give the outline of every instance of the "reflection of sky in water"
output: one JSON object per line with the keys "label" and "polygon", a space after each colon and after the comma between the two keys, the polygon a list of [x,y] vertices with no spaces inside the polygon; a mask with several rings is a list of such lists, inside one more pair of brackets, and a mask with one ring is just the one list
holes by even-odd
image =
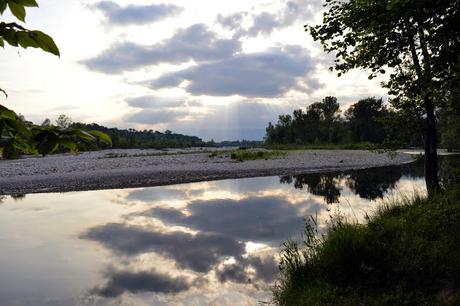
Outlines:
{"label": "reflection of sky in water", "polygon": [[52,194],[27,195],[24,199],[3,198],[0,207],[0,241],[2,248],[0,255],[0,298],[7,305],[251,305],[270,300],[270,287],[277,272],[277,256],[281,243],[290,238],[298,238],[303,229],[303,218],[316,214],[323,225],[336,210],[348,218],[363,221],[365,212],[372,212],[384,196],[425,191],[420,172],[409,166],[402,169],[397,167],[378,170],[281,178],[275,177],[219,181],[140,189]]}

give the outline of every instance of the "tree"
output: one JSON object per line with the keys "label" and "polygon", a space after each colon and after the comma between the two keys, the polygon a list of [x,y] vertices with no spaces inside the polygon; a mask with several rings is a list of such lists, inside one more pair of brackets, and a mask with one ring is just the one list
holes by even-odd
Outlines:
{"label": "tree", "polygon": [[59,115],[56,121],[56,125],[61,128],[63,129],[70,128],[72,125],[72,119],[68,116],[64,114],[60,114],[62,115]]}
{"label": "tree", "polygon": [[323,129],[326,140],[329,143],[333,143],[336,137],[336,133],[335,124],[339,117],[340,109],[340,105],[337,101],[336,97],[328,96],[323,99],[321,104],[319,105],[322,112],[323,121],[324,125]]}
{"label": "tree", "polygon": [[336,59],[333,69],[340,75],[355,68],[367,69],[371,72],[369,78],[373,78],[379,74],[385,74],[387,69],[391,72],[388,79],[383,85],[389,89],[389,94],[393,96],[392,104],[398,108],[408,105],[423,109],[425,122],[424,133],[425,167],[425,175],[427,186],[430,190],[437,189],[439,185],[437,170],[437,144],[435,108],[445,103],[445,98],[453,86],[451,81],[459,71],[460,21],[460,2],[456,0],[326,0],[323,24],[305,27],[315,40],[320,41],[325,51],[335,53]]}
{"label": "tree", "polygon": [[350,107],[345,114],[348,121],[354,138],[353,140],[359,142],[364,142],[366,141],[376,143],[382,143],[385,139],[385,127],[383,121],[388,112],[383,104],[383,99],[367,98],[359,101]]}

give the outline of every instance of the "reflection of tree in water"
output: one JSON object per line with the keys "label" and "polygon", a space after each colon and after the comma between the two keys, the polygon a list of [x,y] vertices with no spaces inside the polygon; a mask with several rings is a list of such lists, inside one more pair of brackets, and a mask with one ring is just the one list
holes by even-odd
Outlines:
{"label": "reflection of tree in water", "polygon": [[306,184],[308,190],[311,194],[324,197],[325,202],[328,204],[339,203],[339,198],[341,194],[340,180],[343,176],[343,174],[335,173],[326,173],[322,174],[309,174],[293,176],[285,176],[280,178],[280,182],[283,183],[292,184],[293,181],[295,189],[303,189]]}
{"label": "reflection of tree in water", "polygon": [[388,167],[384,168],[372,169],[350,172],[346,180],[346,185],[356,194],[365,199],[374,200],[378,198],[382,198],[387,191],[394,188],[397,182],[401,179],[403,172],[401,167]]}
{"label": "reflection of tree in water", "polygon": [[26,194],[13,194],[15,195],[11,195],[11,199],[12,198],[16,201],[18,201],[23,200],[26,196]]}
{"label": "reflection of tree in water", "polygon": [[356,194],[365,199],[372,200],[383,198],[384,194],[391,189],[395,188],[396,184],[402,176],[417,177],[423,176],[423,166],[421,174],[419,164],[391,167],[378,168],[340,173],[309,174],[293,176],[285,176],[280,178],[280,183],[293,184],[296,189],[303,189],[306,185],[309,192],[318,196],[323,196],[326,203],[330,204],[335,203],[339,203],[339,199],[341,195],[341,180],[345,178],[345,184]]}

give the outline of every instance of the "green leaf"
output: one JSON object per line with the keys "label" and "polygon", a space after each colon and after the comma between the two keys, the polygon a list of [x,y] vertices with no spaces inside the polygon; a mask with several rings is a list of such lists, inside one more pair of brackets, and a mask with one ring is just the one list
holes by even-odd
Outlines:
{"label": "green leaf", "polygon": [[12,14],[17,18],[23,22],[25,22],[26,12],[24,6],[10,0],[8,1],[8,5],[10,9]]}
{"label": "green leaf", "polygon": [[3,14],[7,7],[7,1],[5,0],[0,0],[0,14]]}
{"label": "green leaf", "polygon": [[37,4],[36,0],[15,0],[15,2],[25,7],[38,7],[38,2]]}
{"label": "green leaf", "polygon": [[30,47],[37,48],[39,47],[38,43],[32,38],[30,33],[22,31],[21,32],[17,32],[16,36],[17,40],[18,43],[21,47],[26,48]]}
{"label": "green leaf", "polygon": [[3,38],[0,37],[0,45],[3,49],[4,45],[4,41]]}
{"label": "green leaf", "polygon": [[57,56],[60,56],[60,52],[57,46],[52,38],[48,35],[40,31],[32,31],[31,30],[30,35],[37,43],[39,48],[40,48],[44,51],[51,53]]}
{"label": "green leaf", "polygon": [[11,29],[6,29],[8,30],[5,30],[2,36],[2,37],[6,42],[12,46],[17,47],[18,45],[16,34],[16,31]]}
{"label": "green leaf", "polygon": [[69,149],[72,153],[78,153],[78,145],[74,142],[70,140],[60,140],[59,143],[62,147]]}
{"label": "green leaf", "polygon": [[89,131],[90,134],[96,137],[99,141],[111,146],[112,146],[112,141],[110,137],[106,134],[102,132],[96,130],[93,130]]}
{"label": "green leaf", "polygon": [[17,116],[15,112],[1,105],[0,106],[0,118],[3,119],[17,120]]}
{"label": "green leaf", "polygon": [[80,140],[93,141],[95,140],[95,137],[89,133],[85,131],[78,129],[69,129],[71,130],[66,130],[62,133],[65,135],[69,136],[73,136],[82,139]]}

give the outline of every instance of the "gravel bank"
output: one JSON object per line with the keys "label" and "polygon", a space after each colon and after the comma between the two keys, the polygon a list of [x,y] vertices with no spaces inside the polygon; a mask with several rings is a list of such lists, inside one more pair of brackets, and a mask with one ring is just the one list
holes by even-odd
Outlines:
{"label": "gravel bank", "polygon": [[[401,164],[413,160],[410,156],[403,154],[398,154],[393,160],[385,154],[378,154],[366,151],[348,151],[344,150],[324,151],[293,151],[278,159],[235,162],[223,151],[211,158],[209,153],[203,153],[198,149],[169,151],[167,155],[157,155],[165,152],[152,150],[111,150],[83,153],[77,156],[63,154],[44,157],[31,157],[13,161],[0,160],[0,194],[19,194],[34,193],[126,188],[154,186],[212,180],[263,176],[292,175],[310,172],[321,172],[367,168]],[[108,154],[121,154],[126,157],[107,158]]]}

